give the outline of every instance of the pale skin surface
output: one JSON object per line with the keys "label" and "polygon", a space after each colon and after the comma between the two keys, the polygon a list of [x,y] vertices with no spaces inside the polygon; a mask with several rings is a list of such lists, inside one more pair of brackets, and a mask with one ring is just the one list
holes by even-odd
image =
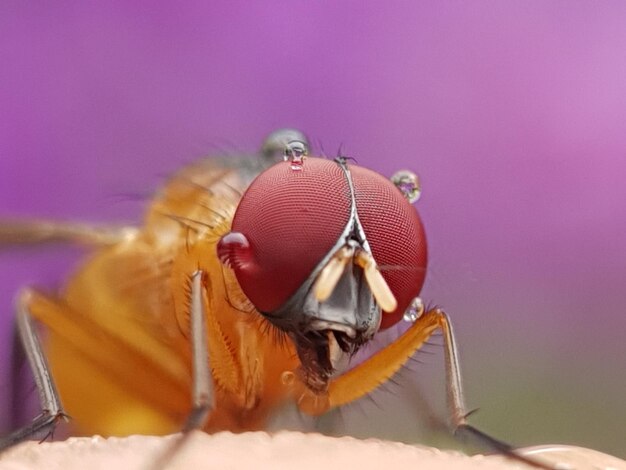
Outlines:
{"label": "pale skin surface", "polygon": [[[172,435],[163,437],[145,436],[133,436],[125,438],[72,438],[63,442],[45,443],[27,442],[8,450],[0,456],[0,469],[62,468],[68,470],[89,468],[94,469],[141,469],[162,468],[171,469],[200,468],[257,468],[313,470],[339,468],[379,469],[383,463],[386,468],[403,469],[419,468],[437,470],[454,469],[468,470],[477,469],[519,469],[532,468],[522,463],[497,455],[469,457],[458,452],[375,440],[363,441],[348,437],[335,438],[314,434],[283,432],[271,435],[264,432],[237,434],[222,432],[211,435],[194,431],[187,441],[167,463],[159,459],[181,435]],[[583,470],[599,469],[614,470],[626,469],[626,461],[588,449],[565,446],[543,446],[521,451],[561,467]]]}

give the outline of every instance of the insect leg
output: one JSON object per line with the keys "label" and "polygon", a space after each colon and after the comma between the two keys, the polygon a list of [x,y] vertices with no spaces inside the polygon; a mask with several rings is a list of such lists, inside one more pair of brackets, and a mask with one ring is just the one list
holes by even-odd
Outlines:
{"label": "insect leg", "polygon": [[190,319],[192,362],[192,409],[182,429],[182,435],[169,446],[160,458],[152,461],[147,470],[160,470],[168,467],[188,441],[191,431],[203,428],[210,413],[214,408],[214,385],[211,371],[207,340],[206,319],[206,312],[205,307],[207,299],[203,283],[204,272],[198,270],[191,277],[190,302]]}
{"label": "insect leg", "polygon": [[190,315],[193,377],[192,388],[192,410],[183,429],[185,431],[202,428],[214,406],[214,385],[211,370],[207,344],[206,319],[205,303],[206,299],[202,281],[204,275],[203,271],[196,271],[191,278]]}
{"label": "insect leg", "polygon": [[8,435],[0,438],[0,450],[30,438],[42,432],[47,432],[46,437],[51,434],[60,419],[68,419],[64,412],[56,386],[50,372],[50,369],[34,326],[29,308],[30,291],[26,290],[22,292],[17,303],[17,316],[16,321],[18,334],[34,377],[39,396],[42,412],[29,424],[20,428]]}
{"label": "insect leg", "polygon": [[[446,383],[452,430],[455,436],[472,438],[484,446],[517,460],[536,467],[554,470],[550,466],[520,454],[510,445],[491,437],[467,423],[468,414],[464,402],[458,355],[450,321],[447,315],[439,309],[431,309],[419,317],[408,330],[395,341],[359,365],[333,380],[329,386],[329,396],[330,408],[343,405],[366,395],[395,374],[406,361],[419,349],[435,330],[442,329],[445,345]],[[300,399],[299,408],[307,413],[310,408],[314,410],[313,414],[319,414],[314,402],[314,398],[304,394]]]}
{"label": "insect leg", "polygon": [[439,326],[435,315],[429,311],[423,315],[402,335],[396,340],[360,364],[332,380],[329,385],[328,396],[324,406],[320,406],[318,396],[305,391],[299,399],[298,404],[299,409],[307,414],[318,415],[324,413],[330,409],[344,405],[365,396],[394,375],[424,343]]}
{"label": "insect leg", "polygon": [[437,318],[439,326],[443,332],[445,351],[446,385],[448,406],[451,419],[452,430],[455,436],[470,439],[502,454],[535,467],[552,470],[553,467],[539,461],[521,455],[509,444],[492,437],[467,423],[468,412],[465,406],[457,349],[451,323],[449,318],[440,308],[433,311]]}
{"label": "insect leg", "polygon": [[0,248],[17,245],[36,245],[48,243],[64,243],[94,245],[111,245],[135,236],[137,232],[137,228],[126,226],[113,226],[105,225],[99,226],[79,223],[44,220],[0,220]]}

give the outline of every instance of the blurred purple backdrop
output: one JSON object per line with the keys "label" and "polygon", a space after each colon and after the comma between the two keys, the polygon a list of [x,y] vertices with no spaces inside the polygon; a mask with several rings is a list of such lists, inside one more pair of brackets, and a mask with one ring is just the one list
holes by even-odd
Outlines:
{"label": "blurred purple backdrop", "polygon": [[[388,2],[194,2],[156,6],[151,2],[63,2],[63,6],[4,1],[0,11],[0,216],[28,215],[80,220],[139,221],[143,207],[120,194],[150,194],[166,174],[196,157],[237,149],[254,150],[267,132],[282,126],[297,126],[332,154],[343,143],[344,153],[387,175],[405,166],[420,172],[425,190],[419,207],[429,235],[431,262],[424,298],[445,307],[453,317],[460,343],[469,405],[482,407],[473,422],[515,443],[579,443],[623,456],[626,384],[626,287],[626,2]],[[6,424],[9,344],[13,295],[21,285],[59,286],[76,261],[75,251],[0,253],[0,396],[0,424]],[[406,413],[391,418],[408,420]]]}

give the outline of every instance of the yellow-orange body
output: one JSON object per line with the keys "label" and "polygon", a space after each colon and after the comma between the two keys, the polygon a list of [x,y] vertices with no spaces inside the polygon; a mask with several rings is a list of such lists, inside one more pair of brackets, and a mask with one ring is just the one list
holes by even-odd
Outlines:
{"label": "yellow-orange body", "polygon": [[145,225],[138,235],[96,252],[70,281],[59,298],[34,297],[30,310],[48,329],[47,354],[66,409],[82,432],[121,435],[131,433],[164,433],[179,430],[191,408],[191,363],[188,318],[189,276],[199,268],[207,273],[208,312],[207,329],[216,388],[215,409],[206,429],[255,429],[261,427],[268,413],[289,391],[280,378],[282,372],[295,369],[299,363],[288,342],[280,347],[260,324],[263,320],[245,300],[235,281],[217,259],[215,246],[221,235],[227,232],[244,184],[236,172],[217,168],[207,162],[187,169],[172,179],[150,208]]}
{"label": "yellow-orange body", "polygon": [[278,341],[270,327],[242,293],[232,272],[220,263],[216,254],[216,246],[221,236],[229,231],[233,214],[248,180],[241,172],[209,161],[205,161],[185,169],[173,177],[151,204],[144,225],[138,232],[95,252],[56,297],[33,292],[28,300],[30,311],[47,328],[46,351],[63,403],[79,432],[118,435],[137,433],[163,434],[180,430],[191,409],[192,362],[189,335],[189,279],[199,269],[205,272],[208,349],[215,388],[215,406],[205,427],[206,431],[227,430],[238,431],[262,429],[270,413],[280,405],[291,400],[303,411],[318,414],[368,393],[398,370],[401,366],[440,324],[436,315],[428,313],[419,319],[404,336],[358,367],[330,382],[327,393],[320,395],[309,391],[297,378],[299,360],[290,341]]}

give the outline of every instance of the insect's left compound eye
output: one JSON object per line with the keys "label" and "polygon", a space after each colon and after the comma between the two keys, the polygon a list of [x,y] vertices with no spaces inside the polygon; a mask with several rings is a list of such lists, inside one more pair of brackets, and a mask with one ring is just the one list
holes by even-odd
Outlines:
{"label": "insect's left compound eye", "polygon": [[374,171],[351,164],[350,169],[354,186],[357,212],[373,255],[382,273],[397,301],[398,306],[394,311],[383,315],[380,329],[385,329],[401,320],[413,299],[419,295],[425,279],[427,262],[427,249],[426,238],[421,220],[414,206],[410,204],[403,193],[389,180]]}
{"label": "insect's left compound eye", "polygon": [[424,281],[427,256],[425,237],[421,222],[415,209],[392,182],[373,171],[341,161],[307,158],[301,166],[294,167],[289,161],[278,163],[259,175],[244,194],[234,217],[231,232],[223,237],[218,246],[218,254],[221,260],[233,268],[241,288],[259,311],[267,313],[280,309],[322,266],[336,251],[347,243],[358,243],[370,251],[397,302],[397,309],[382,316],[381,328],[386,328],[400,320],[413,298],[419,294]]}

